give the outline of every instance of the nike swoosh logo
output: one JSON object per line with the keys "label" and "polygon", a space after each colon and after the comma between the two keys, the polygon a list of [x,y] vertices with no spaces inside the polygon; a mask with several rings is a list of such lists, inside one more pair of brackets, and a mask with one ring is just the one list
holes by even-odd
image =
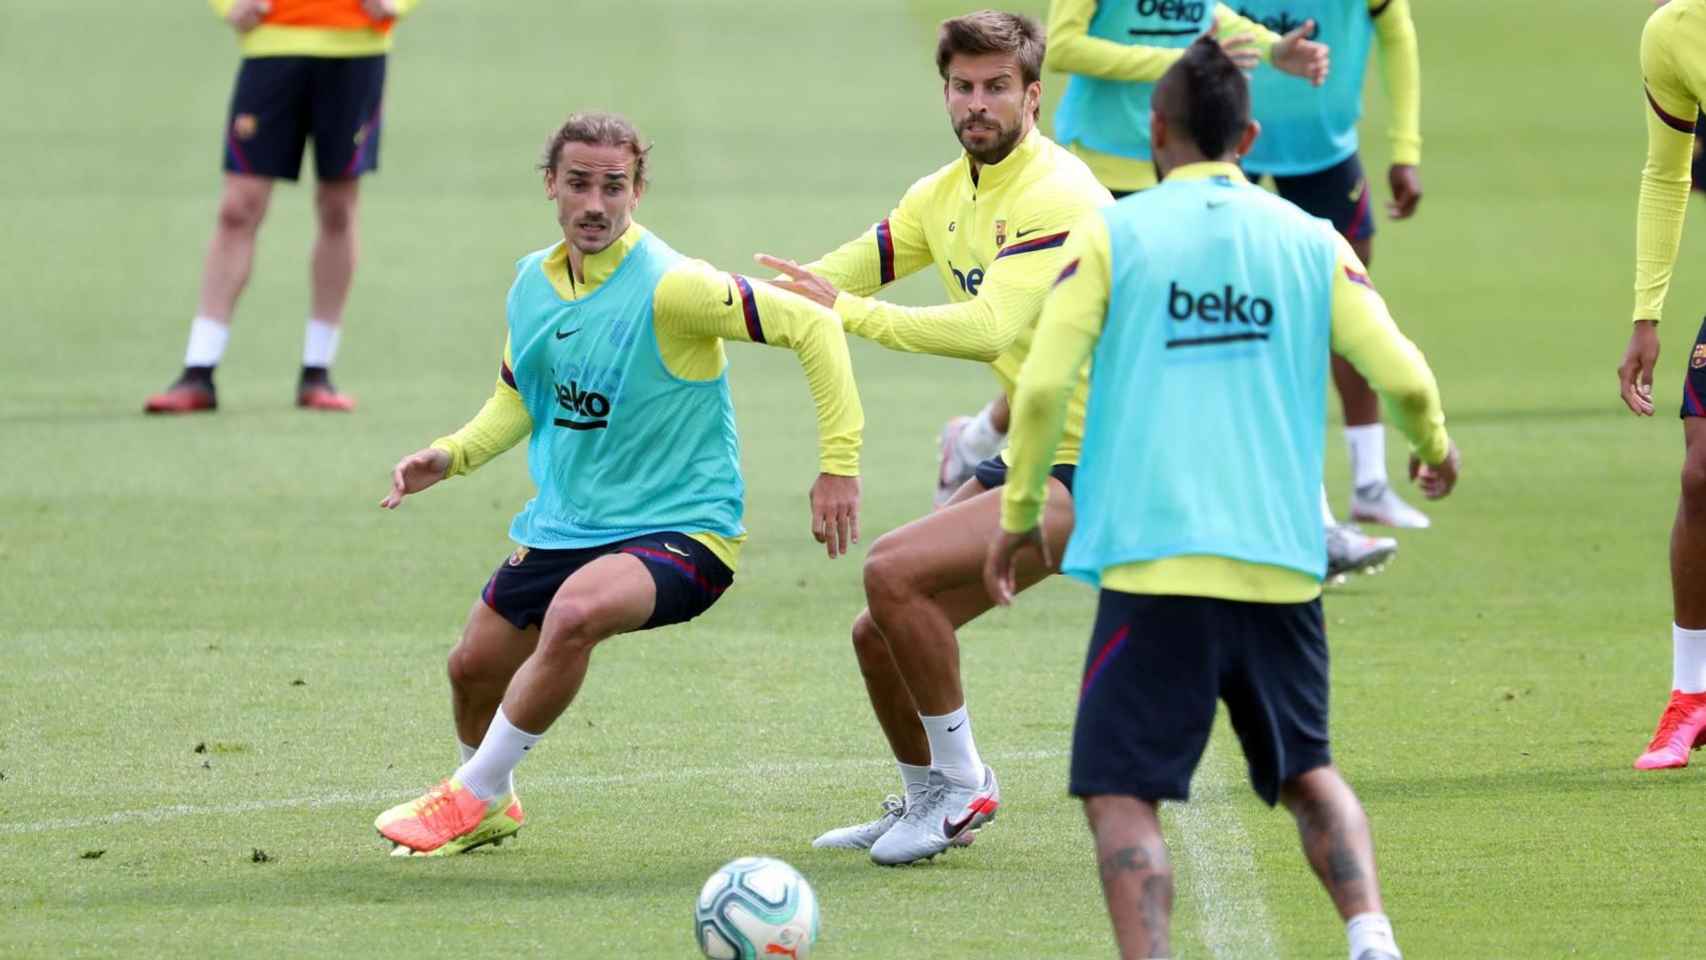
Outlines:
{"label": "nike swoosh logo", "polygon": [[1015,235],[1015,239],[1021,239],[1029,234],[1036,232],[1043,228],[1030,228],[1032,229],[1018,231]]}
{"label": "nike swoosh logo", "polygon": [[665,542],[664,547],[668,551],[684,558],[688,558],[689,554],[670,543]]}
{"label": "nike swoosh logo", "polygon": [[733,306],[733,296],[732,287],[726,287],[726,298],[724,302],[724,306]]}
{"label": "nike swoosh logo", "polygon": [[1209,209],[1219,208],[1229,202],[1228,200],[1210,200],[1205,202]]}
{"label": "nike swoosh logo", "polygon": [[574,330],[565,332],[559,331],[556,334],[556,340],[562,340],[574,335],[579,332],[583,328],[577,328]]}
{"label": "nike swoosh logo", "polygon": [[960,721],[962,722],[951,727],[947,728],[947,732],[954,732],[963,727],[965,721]]}
{"label": "nike swoosh logo", "polygon": [[978,815],[987,813],[991,814],[996,807],[988,795],[980,796],[969,804],[963,817],[957,821],[951,821],[944,817],[943,824],[944,834],[948,839],[952,839],[965,829]]}

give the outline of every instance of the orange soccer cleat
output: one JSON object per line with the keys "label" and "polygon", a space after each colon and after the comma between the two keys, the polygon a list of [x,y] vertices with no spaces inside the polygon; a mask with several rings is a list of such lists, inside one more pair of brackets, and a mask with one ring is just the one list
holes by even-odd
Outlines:
{"label": "orange soccer cleat", "polygon": [[338,392],[329,382],[300,384],[296,402],[299,408],[324,411],[345,412],[353,411],[356,405],[354,397]]}
{"label": "orange soccer cleat", "polygon": [[519,831],[525,817],[516,797],[512,794],[493,805],[481,800],[455,779],[446,779],[417,799],[389,809],[376,818],[375,827],[382,836],[417,855],[446,855],[464,852],[488,844],[496,845]]}
{"label": "orange soccer cleat", "polygon": [[177,414],[217,410],[216,392],[211,383],[187,379],[180,379],[162,392],[149,396],[145,402],[145,414]]}

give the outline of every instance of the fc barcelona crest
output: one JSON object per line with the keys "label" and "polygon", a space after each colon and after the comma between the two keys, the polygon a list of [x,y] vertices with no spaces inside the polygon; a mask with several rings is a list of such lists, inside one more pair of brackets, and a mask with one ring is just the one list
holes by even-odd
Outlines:
{"label": "fc barcelona crest", "polygon": [[1690,366],[1694,369],[1706,369],[1706,343],[1700,343],[1695,346]]}
{"label": "fc barcelona crest", "polygon": [[1004,247],[1006,239],[1006,221],[1003,219],[999,219],[994,222],[995,238],[995,243],[997,247]]}
{"label": "fc barcelona crest", "polygon": [[508,560],[508,565],[512,567],[518,566],[524,562],[529,552],[529,547],[522,546],[517,548]]}

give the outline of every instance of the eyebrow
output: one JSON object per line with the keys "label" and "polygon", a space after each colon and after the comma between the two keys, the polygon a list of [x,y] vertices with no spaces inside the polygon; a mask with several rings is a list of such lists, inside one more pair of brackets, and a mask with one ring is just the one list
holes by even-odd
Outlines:
{"label": "eyebrow", "polygon": [[[584,168],[576,166],[569,166],[566,173],[571,176],[588,177],[594,176],[593,172]],[[613,171],[604,173],[604,178],[609,181],[618,182],[628,179],[628,173],[624,171]]]}

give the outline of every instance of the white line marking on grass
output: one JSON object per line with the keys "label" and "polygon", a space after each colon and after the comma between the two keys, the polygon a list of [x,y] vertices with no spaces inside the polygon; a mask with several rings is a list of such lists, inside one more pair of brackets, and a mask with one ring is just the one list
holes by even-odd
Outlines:
{"label": "white line marking on grass", "polygon": [[[212,816],[378,804],[406,799],[410,787],[402,786],[391,789],[354,792],[342,791],[307,797],[263,799],[220,804],[173,804],[88,817],[0,823],[0,835],[22,835],[93,827],[158,822],[192,816]],[[832,760],[789,762],[758,762],[732,767],[671,768],[640,772],[530,777],[522,774],[522,784],[530,789],[606,786],[767,778],[864,769],[879,771],[890,765],[866,758],[844,758]],[[990,754],[1000,762],[1019,763],[1058,759],[1067,755],[1065,749],[1020,751]]]}
{"label": "white line marking on grass", "polygon": [[[1197,799],[1185,804],[1168,805],[1181,837],[1176,847],[1189,867],[1190,894],[1200,915],[1204,945],[1211,958],[1273,957],[1277,955],[1272,926],[1265,904],[1263,887],[1255,869],[1252,845],[1235,805],[1229,800]],[[1241,771],[1230,770],[1222,758],[1225,752],[1216,748],[1213,737],[1195,778],[1201,794],[1225,798],[1239,783]]]}

